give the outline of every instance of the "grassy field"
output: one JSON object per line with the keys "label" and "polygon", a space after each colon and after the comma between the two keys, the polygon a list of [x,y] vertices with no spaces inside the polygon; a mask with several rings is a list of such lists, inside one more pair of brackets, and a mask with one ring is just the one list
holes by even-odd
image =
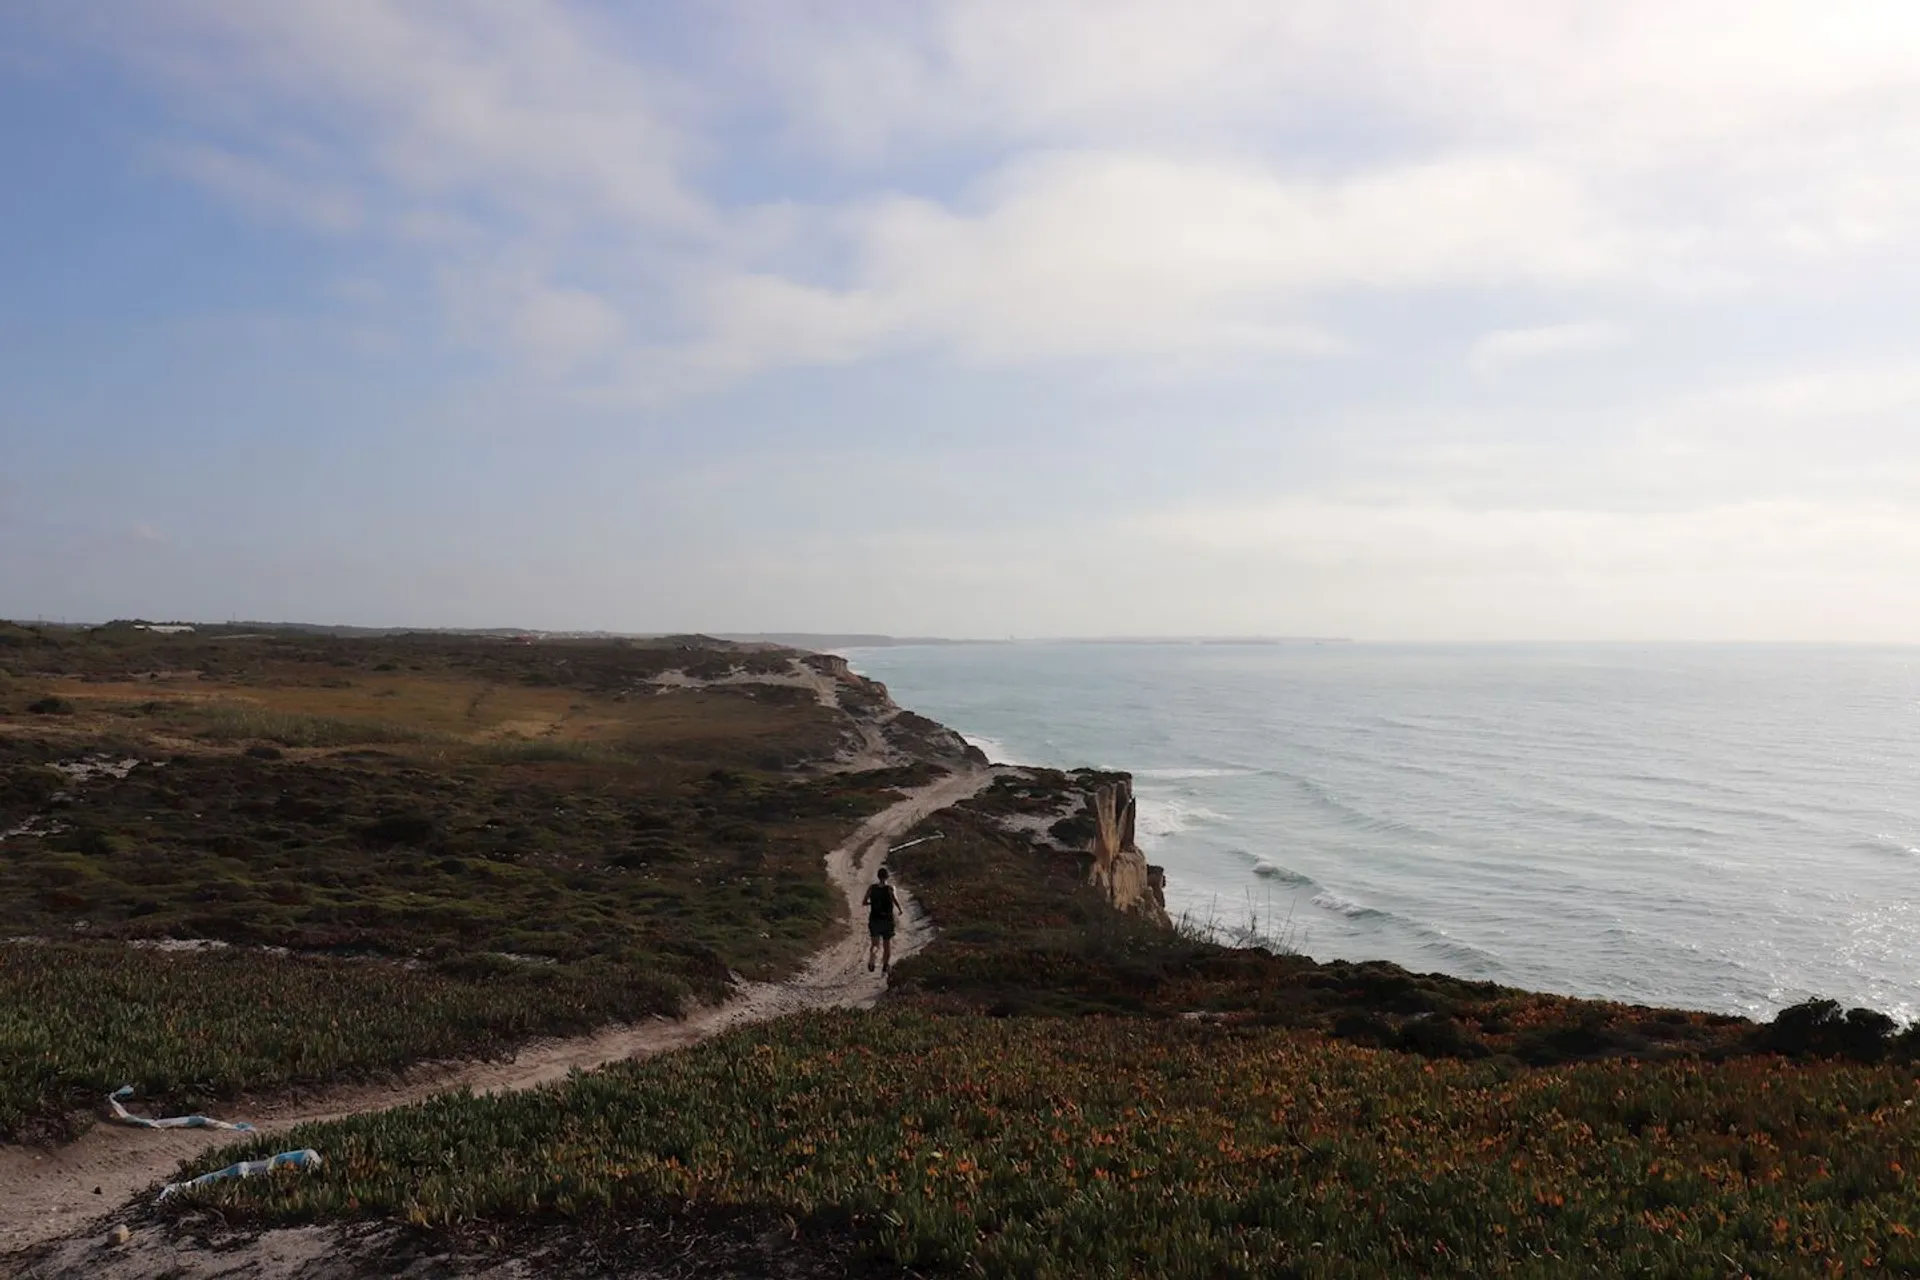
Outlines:
{"label": "grassy field", "polygon": [[392,1072],[420,1060],[491,1055],[535,1034],[583,1032],[615,1019],[634,1019],[676,1010],[684,989],[672,979],[606,962],[548,966],[478,956],[417,967],[270,954],[244,948],[167,955],[111,942],[7,946],[0,960],[0,1135],[58,1137],[70,1132],[69,1112],[97,1108],[104,1096],[122,1084],[135,1083],[143,1106],[157,1103],[162,1112],[212,1110],[241,1091],[285,1089]]}
{"label": "grassy field", "polygon": [[[383,1070],[428,1055],[490,1052],[515,1039],[680,1008],[686,997],[717,998],[733,973],[764,979],[789,971],[820,941],[840,910],[821,873],[824,852],[926,770],[854,775],[795,771],[791,766],[830,757],[851,732],[846,717],[803,688],[760,685],[659,691],[645,681],[665,670],[786,670],[788,658],[689,646],[519,645],[452,638],[162,637],[118,627],[85,633],[0,631],[0,937],[32,940],[0,944],[0,1137],[36,1131],[115,1084],[134,1082],[159,1106],[193,1106],[246,1089]],[[114,945],[171,938],[230,943],[235,954],[171,955]],[[337,1034],[326,1030],[348,1010],[379,1004],[383,1012]]]}
{"label": "grassy field", "polygon": [[1810,1275],[1920,1268],[1915,1240],[1920,1121],[1912,1072],[1851,1065],[1800,1066],[1761,1057],[1730,1063],[1592,1063],[1542,1070],[1418,1058],[1275,1029],[1226,1030],[1173,1020],[944,1017],[902,1010],[883,1015],[810,1014],[644,1064],[625,1065],[548,1090],[500,1099],[445,1098],[398,1112],[298,1131],[281,1143],[325,1151],[325,1171],[215,1190],[203,1199],[256,1222],[374,1215],[430,1224],[776,1208],[815,1230],[855,1234],[878,1256],[916,1268],[974,1268],[995,1275]]}

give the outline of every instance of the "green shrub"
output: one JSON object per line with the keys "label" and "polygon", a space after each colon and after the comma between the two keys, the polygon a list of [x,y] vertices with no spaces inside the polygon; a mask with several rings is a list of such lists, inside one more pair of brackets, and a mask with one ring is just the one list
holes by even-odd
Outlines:
{"label": "green shrub", "polygon": [[379,743],[418,743],[444,740],[442,735],[412,727],[382,722],[295,714],[254,708],[217,705],[194,710],[191,717],[202,739],[217,742],[264,740],[285,747],[327,748]]}
{"label": "green shrub", "polygon": [[1840,1004],[1830,999],[1812,999],[1782,1010],[1771,1023],[1756,1032],[1756,1043],[1763,1049],[1786,1054],[1843,1057],[1865,1062],[1881,1061],[1896,1044],[1904,1049],[1909,1037],[1894,1038],[1899,1025],[1889,1016],[1871,1009],[1856,1008],[1842,1012]]}

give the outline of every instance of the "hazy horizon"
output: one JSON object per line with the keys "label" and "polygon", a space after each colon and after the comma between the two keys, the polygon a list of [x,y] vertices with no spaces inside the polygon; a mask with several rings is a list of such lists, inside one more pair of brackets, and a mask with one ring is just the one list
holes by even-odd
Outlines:
{"label": "hazy horizon", "polygon": [[1920,9],[1898,3],[1530,2],[945,0],[910,6],[378,0],[21,0],[0,25],[0,615],[326,617],[351,625],[567,630],[864,633],[955,637],[1328,636],[1375,642],[1920,642],[1920,205]]}
{"label": "hazy horizon", "polygon": [[936,635],[904,632],[748,630],[685,626],[633,631],[600,627],[549,628],[500,623],[447,626],[299,620],[234,619],[222,620],[124,614],[109,618],[73,619],[37,617],[0,617],[0,623],[88,630],[116,623],[213,629],[239,627],[385,633],[523,634],[536,636],[647,639],[682,636],[775,643],[829,642],[829,648],[860,648],[860,641],[878,641],[890,646],[1061,644],[1105,645],[1336,646],[1395,648],[1721,648],[1892,649],[1920,648],[1920,641],[1721,639],[1717,640],[1548,638],[1527,639],[1469,638],[1439,640],[1269,634],[1233,635],[1220,633]]}

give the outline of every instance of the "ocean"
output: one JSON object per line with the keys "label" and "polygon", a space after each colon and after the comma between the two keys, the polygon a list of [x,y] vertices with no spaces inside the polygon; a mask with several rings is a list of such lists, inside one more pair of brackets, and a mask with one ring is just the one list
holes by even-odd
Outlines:
{"label": "ocean", "polygon": [[1461,646],[1022,643],[848,650],[855,670],[885,682],[898,702],[963,732],[999,762],[1126,769],[1135,775],[1141,847],[1167,870],[1169,910],[1231,933],[1249,927],[1316,958],[1374,959],[1537,990],[1764,1017],[1811,995],[1874,1007],[1908,1022],[1920,1017],[1920,649],[1774,646]]}

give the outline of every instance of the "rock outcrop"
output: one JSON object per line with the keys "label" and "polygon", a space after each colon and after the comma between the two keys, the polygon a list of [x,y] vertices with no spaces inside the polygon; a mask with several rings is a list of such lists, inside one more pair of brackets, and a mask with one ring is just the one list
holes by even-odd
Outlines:
{"label": "rock outcrop", "polygon": [[846,659],[838,654],[806,654],[799,660],[814,672],[832,682],[835,703],[853,719],[863,739],[866,758],[895,757],[899,762],[926,761],[951,767],[988,764],[986,756],[956,732],[925,717],[898,707],[882,682],[853,673]]}
{"label": "rock outcrop", "polygon": [[1136,805],[1130,779],[1097,786],[1088,800],[1095,829],[1092,841],[1093,862],[1088,881],[1103,892],[1117,910],[1138,914],[1164,925],[1169,924],[1164,901],[1164,873],[1161,868],[1150,866],[1135,842]]}

